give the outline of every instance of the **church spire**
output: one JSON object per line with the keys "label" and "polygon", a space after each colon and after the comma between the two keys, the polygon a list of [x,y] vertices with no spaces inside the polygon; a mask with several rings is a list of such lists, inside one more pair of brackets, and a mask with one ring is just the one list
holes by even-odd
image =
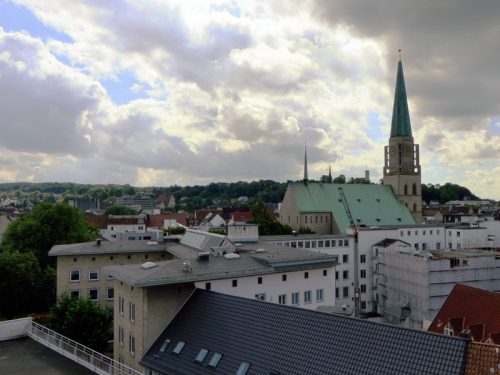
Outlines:
{"label": "church spire", "polygon": [[329,164],[329,171],[328,178],[327,182],[330,183],[332,183],[333,179],[332,181],[331,166],[331,164]]}
{"label": "church spire", "polygon": [[304,176],[303,180],[305,184],[307,184],[309,180],[308,179],[307,159],[307,146],[305,146],[304,159]]}
{"label": "church spire", "polygon": [[391,137],[397,137],[401,136],[408,137],[412,136],[411,126],[408,107],[402,63],[401,58],[401,50],[399,50],[400,56],[399,56],[397,76],[395,91],[394,103],[392,116],[391,133]]}

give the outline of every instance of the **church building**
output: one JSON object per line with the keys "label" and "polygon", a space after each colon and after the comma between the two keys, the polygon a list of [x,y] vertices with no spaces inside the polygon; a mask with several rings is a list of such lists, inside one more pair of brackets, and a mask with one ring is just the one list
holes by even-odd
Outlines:
{"label": "church building", "polygon": [[421,222],[422,215],[421,190],[421,171],[419,163],[419,146],[415,144],[412,135],[402,65],[401,58],[398,63],[398,68],[389,145],[385,147],[383,178],[383,184],[332,184],[331,177],[325,182],[311,182],[308,178],[306,153],[304,159],[304,181],[289,183],[280,210],[280,222],[289,226],[298,231],[302,228],[307,228],[319,234],[345,234],[349,227],[356,226],[411,225]]}

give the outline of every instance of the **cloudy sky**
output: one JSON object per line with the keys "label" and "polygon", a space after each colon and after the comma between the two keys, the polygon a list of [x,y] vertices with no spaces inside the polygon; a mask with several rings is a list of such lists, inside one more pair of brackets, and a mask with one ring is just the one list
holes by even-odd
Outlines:
{"label": "cloudy sky", "polygon": [[465,185],[480,197],[500,198],[500,1],[492,0],[408,0],[214,1],[50,0],[0,1],[0,181],[71,181],[85,183],[128,183],[139,186],[208,183],[214,181],[269,179],[284,181],[301,177],[304,146],[307,142],[310,178],[318,178],[332,166],[333,175],[362,176],[367,168],[376,182],[381,176],[384,146],[388,139],[399,47],[402,51],[414,139],[421,147],[422,180],[425,184],[450,182]]}

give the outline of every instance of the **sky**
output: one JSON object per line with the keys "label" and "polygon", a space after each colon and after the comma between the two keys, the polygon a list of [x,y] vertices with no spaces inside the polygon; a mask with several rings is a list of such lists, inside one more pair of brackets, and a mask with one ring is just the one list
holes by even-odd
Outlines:
{"label": "sky", "polygon": [[74,1],[0,0],[0,182],[23,181],[46,181],[130,184],[136,186],[157,186],[206,184],[211,182],[268,179],[283,181],[302,178],[304,147],[307,143],[309,178],[321,178],[331,164],[333,176],[362,177],[367,169],[375,182],[382,177],[383,147],[388,143],[399,49],[401,49],[413,134],[420,147],[423,183],[443,184],[449,182],[463,185],[482,198],[500,199],[500,2],[495,0],[347,0],[255,1],[209,0]]}

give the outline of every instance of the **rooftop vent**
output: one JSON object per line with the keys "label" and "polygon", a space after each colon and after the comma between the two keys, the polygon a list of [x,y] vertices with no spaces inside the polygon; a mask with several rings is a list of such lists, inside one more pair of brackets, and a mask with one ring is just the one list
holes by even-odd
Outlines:
{"label": "rooftop vent", "polygon": [[100,246],[101,244],[101,239],[96,239],[96,246]]}
{"label": "rooftop vent", "polygon": [[153,262],[146,262],[141,265],[141,268],[145,270],[150,269],[158,266],[157,265],[157,264]]}
{"label": "rooftop vent", "polygon": [[156,241],[148,241],[147,244],[147,246],[151,246],[158,245],[158,242]]}
{"label": "rooftop vent", "polygon": [[267,250],[262,248],[260,248],[256,250],[256,253],[263,253],[267,252]]}
{"label": "rooftop vent", "polygon": [[240,257],[240,255],[235,253],[228,253],[224,255],[224,258],[229,259],[239,259]]}
{"label": "rooftop vent", "polygon": [[211,253],[206,251],[204,252],[199,252],[197,257],[198,261],[209,261],[210,255]]}
{"label": "rooftop vent", "polygon": [[235,245],[236,247],[240,247],[243,245],[240,243],[236,243]]}
{"label": "rooftop vent", "polygon": [[192,267],[190,262],[188,261],[184,261],[182,264],[183,268],[183,271],[186,272],[192,272]]}

